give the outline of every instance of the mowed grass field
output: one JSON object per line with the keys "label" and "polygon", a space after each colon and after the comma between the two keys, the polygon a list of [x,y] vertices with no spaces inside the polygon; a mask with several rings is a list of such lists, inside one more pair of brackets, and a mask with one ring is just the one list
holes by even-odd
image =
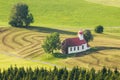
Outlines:
{"label": "mowed grass field", "polygon": [[[86,27],[90,27],[95,26],[100,24],[106,26],[119,26],[120,24],[120,8],[109,6],[107,6],[90,2],[85,0],[56,0],[36,0],[32,1],[26,0],[22,1],[16,0],[9,0],[6,2],[2,0],[0,2],[0,24],[1,26],[5,26],[8,25],[8,21],[10,14],[12,6],[18,2],[23,2],[28,4],[30,11],[33,15],[35,19],[35,23],[33,25],[41,26],[58,27],[71,27],[77,27],[81,26]],[[100,0],[94,0],[94,2],[98,1]],[[111,0],[109,1],[113,3],[113,1]],[[120,3],[118,3],[118,0],[117,1],[118,6]],[[107,1],[109,0],[105,0],[103,1]]]}
{"label": "mowed grass field", "polygon": [[[53,55],[51,54],[45,54],[45,53],[41,47],[42,43],[46,36],[55,31],[59,32],[61,37],[61,41],[62,41],[66,38],[75,37],[77,36],[77,30],[75,29],[74,28],[68,31],[63,29],[64,30],[40,27],[31,27],[27,29],[18,28],[14,28],[10,27],[11,28],[3,28],[5,27],[1,28],[0,29],[0,52],[2,56],[0,58],[1,58],[0,62],[1,68],[5,67],[9,67],[11,63],[11,65],[15,64],[19,66],[27,66],[36,67],[37,64],[40,68],[43,64],[43,67],[51,67],[55,66],[62,67],[66,67],[70,69],[75,66],[77,66],[87,68],[89,69],[93,67],[96,69],[99,69],[103,67],[101,66],[106,66],[112,69],[116,67],[118,67],[119,70],[120,68],[120,45],[120,28],[110,28],[114,31],[112,33],[110,29],[109,31],[109,28],[105,28],[105,32],[102,34],[97,34],[93,32],[94,36],[94,41],[89,43],[93,49],[90,51],[89,51],[81,53],[86,55],[77,54],[67,55],[57,54],[57,53]],[[73,29],[76,32],[72,32]],[[7,56],[8,57],[3,56],[3,54]],[[94,30],[92,29],[91,29],[92,31]],[[42,31],[39,31],[40,30]]]}
{"label": "mowed grass field", "polygon": [[[15,64],[19,67],[23,66],[27,67],[30,66],[34,68],[35,67],[45,67],[50,68],[54,66],[63,67],[67,66],[66,67],[70,69],[75,66],[83,67],[89,69],[93,67],[98,70],[99,69],[103,67],[101,66],[107,66],[107,67],[112,69],[116,67],[120,70],[120,39],[120,9],[119,7],[109,6],[98,4],[83,0],[63,0],[36,0],[32,1],[26,0],[22,1],[29,5],[30,10],[33,14],[35,19],[35,23],[31,27],[27,29],[20,28],[13,28],[8,26],[8,20],[12,6],[16,3],[20,1],[18,0],[10,0],[6,2],[4,1],[0,1],[0,54],[0,68],[4,68],[6,69],[11,65],[15,65]],[[68,55],[56,54],[53,55],[49,54],[45,54],[41,46],[46,36],[53,32],[59,32],[61,37],[61,41],[62,41],[66,38],[76,37],[79,29],[91,29],[94,36],[94,41],[89,43],[93,49],[90,51],[84,52],[85,55],[77,54]],[[100,24],[103,25],[105,29],[104,33],[102,34],[97,34],[93,31],[95,26]]]}

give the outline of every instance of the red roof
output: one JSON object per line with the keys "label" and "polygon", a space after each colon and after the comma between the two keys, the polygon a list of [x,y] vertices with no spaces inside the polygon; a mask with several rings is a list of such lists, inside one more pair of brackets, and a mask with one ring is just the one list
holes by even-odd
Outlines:
{"label": "red roof", "polygon": [[87,42],[83,39],[84,40],[80,40],[77,36],[76,38],[69,38],[65,40],[68,45],[71,46],[79,46],[86,43]]}

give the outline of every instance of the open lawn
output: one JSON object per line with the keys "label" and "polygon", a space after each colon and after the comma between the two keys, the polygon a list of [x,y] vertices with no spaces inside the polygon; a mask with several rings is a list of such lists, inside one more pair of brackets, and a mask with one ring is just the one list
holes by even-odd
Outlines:
{"label": "open lawn", "polygon": [[[90,2],[83,0],[49,0],[35,0],[33,1],[25,0],[21,2],[23,2],[27,3],[29,6],[30,10],[33,14],[35,19],[35,23],[32,25],[39,26],[43,26],[60,27],[77,27],[81,26],[86,27],[93,27],[100,24],[106,26],[119,26],[120,24],[120,8],[109,6],[102,5]],[[2,0],[0,2],[0,24],[1,26],[5,26],[7,25],[10,13],[12,6],[16,3],[21,1],[18,0],[9,0],[6,2]],[[118,0],[116,2],[119,6],[119,4]],[[98,1],[100,0],[94,0],[94,2]],[[108,1],[109,2],[108,0],[104,0],[104,1]]]}
{"label": "open lawn", "polygon": [[[94,41],[92,42],[90,42],[91,47],[93,47],[93,49],[89,51],[85,52],[82,53],[86,55],[81,55],[81,53],[77,54],[68,55],[64,55],[57,53],[52,55],[50,54],[43,54],[45,53],[41,47],[42,43],[46,36],[47,35],[52,32],[59,32],[61,36],[61,41],[66,38],[78,36],[76,34],[77,30],[77,29],[74,28],[68,31],[69,30],[56,29],[41,27],[31,27],[27,29],[23,29],[15,28],[9,27],[11,28],[0,28],[0,49],[1,53],[4,52],[5,54],[1,56],[1,60],[0,65],[2,65],[4,66],[0,68],[7,67],[11,65],[16,64],[19,66],[33,66],[39,65],[44,67],[49,66],[53,66],[55,65],[59,67],[63,67],[72,68],[73,66],[77,66],[81,67],[88,68],[88,69],[94,67],[95,69],[99,69],[103,67],[101,66],[106,66],[112,69],[116,67],[118,67],[119,70],[120,68],[120,59],[119,61],[120,55],[120,33],[119,28],[114,28],[108,29],[110,28],[105,28],[105,32],[102,34],[97,34],[93,32],[94,34]],[[25,59],[30,59],[30,63],[29,61]],[[72,32],[72,30],[76,31],[76,32]],[[5,56],[5,55],[7,55],[6,59]],[[91,29],[93,30],[92,27]],[[13,55],[15,56],[10,56]],[[114,31],[111,31],[112,30]],[[19,56],[21,57],[18,57]]]}

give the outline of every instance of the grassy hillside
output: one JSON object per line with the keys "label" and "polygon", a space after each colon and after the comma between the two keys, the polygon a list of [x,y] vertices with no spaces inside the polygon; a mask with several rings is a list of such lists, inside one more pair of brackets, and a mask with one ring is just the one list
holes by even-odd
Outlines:
{"label": "grassy hillside", "polygon": [[[1,24],[0,31],[0,68],[7,68],[11,65],[17,64],[19,66],[25,66],[25,67],[29,66],[36,67],[36,66],[51,67],[55,65],[61,67],[73,68],[71,67],[76,66],[82,67],[89,68],[95,67],[93,68],[98,69],[102,68],[102,66],[106,66],[113,69],[113,68],[118,67],[120,70],[120,53],[120,22],[120,8],[118,7],[107,6],[90,2],[89,1],[81,0],[50,0],[36,0],[32,1],[26,0],[22,1],[28,4],[30,8],[30,10],[33,14],[35,18],[35,24],[31,24],[35,26],[25,29],[8,27],[8,24],[7,24],[11,8],[16,3],[20,1],[18,0],[8,0],[6,4],[6,2],[1,0],[0,3],[0,26]],[[90,42],[90,46],[94,48],[90,51],[85,52],[83,53],[87,55],[76,54],[68,55],[56,54],[50,55],[52,54],[43,54],[45,53],[41,47],[42,43],[46,36],[53,32],[59,32],[61,36],[61,41],[65,39],[65,38],[76,37],[76,35],[77,31],[81,28],[83,29],[87,28],[91,29],[95,37],[93,42]],[[93,32],[93,28],[97,25],[99,25],[100,24],[104,26],[105,26],[105,32],[102,34],[97,34]],[[44,26],[48,26],[49,27],[44,27]]]}
{"label": "grassy hillside", "polygon": [[[120,24],[120,8],[113,7],[101,5],[93,3],[83,0],[56,0],[33,0],[35,1],[23,0],[25,1],[21,1],[28,4],[30,8],[30,10],[33,14],[35,18],[35,23],[32,25],[36,25],[52,26],[56,27],[57,26],[63,27],[72,26],[81,26],[90,27],[95,26],[100,24],[106,26],[119,26]],[[10,12],[10,11],[12,7],[15,3],[20,2],[19,0],[10,0],[6,2],[1,0],[0,3],[0,25],[2,26],[6,26],[7,24]]]}
{"label": "grassy hillside", "polygon": [[120,0],[85,0],[87,1],[100,4],[111,6],[120,7]]}
{"label": "grassy hillside", "polygon": [[[40,27],[32,27],[27,29],[9,28],[0,28],[0,43],[1,47],[0,50],[1,54],[2,52],[6,53],[10,57],[10,63],[4,63],[9,61],[8,57],[6,58],[3,56],[1,56],[1,60],[3,57],[3,62],[0,62],[0,64],[5,66],[7,67],[11,64],[26,65],[24,66],[28,65],[33,66],[37,64],[43,62],[47,64],[40,64],[38,65],[49,66],[54,65],[64,67],[71,68],[74,66],[84,67],[89,69],[90,68],[94,67],[95,69],[99,69],[103,67],[101,66],[106,66],[112,69],[116,67],[119,69],[120,65],[120,59],[119,61],[120,55],[120,33],[119,28],[114,28],[108,29],[110,28],[105,28],[105,33],[101,34],[94,34],[95,37],[93,42],[90,43],[91,47],[95,47],[90,51],[84,52],[82,53],[87,55],[75,54],[70,55],[54,54],[55,55],[47,54],[43,54],[45,53],[41,47],[43,39],[44,40],[47,34],[48,36],[50,32],[59,32],[61,36],[61,40],[71,37],[75,37],[77,36],[76,33],[78,28],[73,28],[68,31],[63,29],[64,30],[48,28]],[[15,58],[16,61],[11,61],[13,58],[11,60],[11,55],[16,55],[13,57],[20,56],[20,60]],[[27,59],[28,58],[32,60],[29,62],[23,62],[23,58]],[[76,32],[71,32],[74,30]],[[34,63],[37,62],[39,63]]]}

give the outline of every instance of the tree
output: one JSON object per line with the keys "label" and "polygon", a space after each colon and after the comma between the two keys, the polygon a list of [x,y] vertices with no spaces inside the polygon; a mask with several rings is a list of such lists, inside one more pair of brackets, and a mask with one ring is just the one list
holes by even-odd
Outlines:
{"label": "tree", "polygon": [[84,30],[83,34],[84,38],[85,39],[87,43],[93,40],[93,36],[90,30]]}
{"label": "tree", "polygon": [[[98,70],[96,71],[94,68],[90,70],[88,70],[81,68],[75,67],[71,69],[73,70],[68,70],[65,68],[60,68],[54,67],[54,69],[50,69],[50,70],[43,68],[35,68],[35,69],[34,71],[31,67],[27,68],[23,67],[22,68],[14,67],[9,68],[11,67],[7,68],[9,69],[3,69],[2,72],[0,70],[0,80],[120,80],[120,73],[118,69],[116,74],[116,69],[113,71],[109,69],[109,70],[105,67],[102,68],[104,69]],[[16,70],[17,68],[17,72],[15,73],[14,73]],[[22,75],[24,76],[21,76]]]}
{"label": "tree", "polygon": [[118,68],[115,68],[114,73],[117,74],[120,72],[116,69]]}
{"label": "tree", "polygon": [[59,35],[60,37],[59,33],[55,32],[50,35],[46,37],[46,39],[43,44],[42,47],[46,53],[53,53],[54,50],[59,50],[60,49],[61,41],[60,43],[60,39]]}
{"label": "tree", "polygon": [[30,13],[29,12],[28,5],[24,3],[16,3],[18,4],[14,5],[12,9],[10,18],[9,23],[11,26],[17,27],[21,27],[25,26],[26,27],[30,25],[30,23],[33,23],[34,22],[33,15]]}
{"label": "tree", "polygon": [[103,33],[104,28],[102,27],[104,26],[98,25],[100,26],[96,26],[95,31],[97,33]]}

